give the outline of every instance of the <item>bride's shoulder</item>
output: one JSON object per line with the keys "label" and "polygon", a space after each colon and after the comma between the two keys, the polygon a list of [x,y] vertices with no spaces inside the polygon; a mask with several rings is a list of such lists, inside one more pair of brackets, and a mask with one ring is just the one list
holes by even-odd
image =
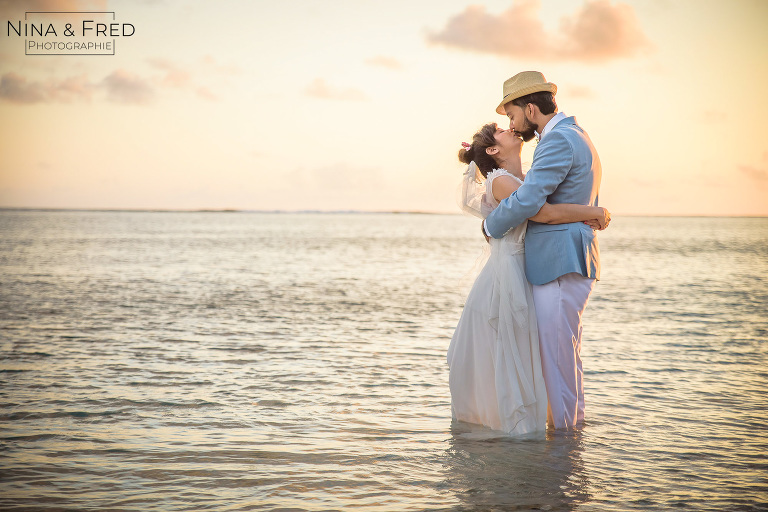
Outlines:
{"label": "bride's shoulder", "polygon": [[500,168],[495,168],[494,170],[489,173],[488,174],[486,179],[491,180],[499,176],[508,175],[510,175],[510,173],[504,169]]}
{"label": "bride's shoulder", "polygon": [[500,176],[506,176],[511,178],[516,181],[520,182],[521,180],[508,171],[502,168],[495,168],[492,172],[488,173],[487,178],[489,183],[494,179]]}

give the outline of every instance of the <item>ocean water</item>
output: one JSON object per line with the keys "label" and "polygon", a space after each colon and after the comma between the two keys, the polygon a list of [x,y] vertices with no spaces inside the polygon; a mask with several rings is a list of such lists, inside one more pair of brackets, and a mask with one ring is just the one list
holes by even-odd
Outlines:
{"label": "ocean water", "polygon": [[616,218],[600,236],[604,270],[586,312],[583,351],[588,418],[582,430],[568,434],[550,433],[545,440],[475,439],[477,427],[451,422],[445,353],[462,305],[461,281],[483,248],[477,220],[457,215],[31,211],[0,210],[0,510],[198,511],[283,510],[433,511],[508,510],[594,511],[705,510],[740,511],[768,510],[768,218]]}

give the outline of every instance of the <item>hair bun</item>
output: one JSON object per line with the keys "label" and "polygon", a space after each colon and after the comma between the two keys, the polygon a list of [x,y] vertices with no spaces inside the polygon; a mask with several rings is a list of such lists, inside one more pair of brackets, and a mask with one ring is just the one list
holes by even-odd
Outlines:
{"label": "hair bun", "polygon": [[473,148],[470,147],[470,149],[461,148],[458,153],[458,157],[459,161],[464,162],[462,163],[469,164],[473,160],[474,154]]}

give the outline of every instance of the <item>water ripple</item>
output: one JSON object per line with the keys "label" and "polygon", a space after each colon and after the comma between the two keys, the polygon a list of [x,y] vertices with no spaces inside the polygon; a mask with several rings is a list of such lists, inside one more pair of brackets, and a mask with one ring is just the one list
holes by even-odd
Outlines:
{"label": "water ripple", "polygon": [[445,352],[463,303],[459,282],[482,249],[475,221],[458,216],[104,212],[4,212],[0,212],[0,504],[2,510],[121,510],[125,511],[274,510],[442,510],[658,511],[677,509],[765,511],[768,440],[764,400],[768,361],[768,287],[768,224],[765,219],[666,219],[616,218],[601,240],[605,268],[585,316],[584,358],[588,416],[584,429],[569,434],[549,432],[546,439],[511,440],[481,427],[451,421]]}

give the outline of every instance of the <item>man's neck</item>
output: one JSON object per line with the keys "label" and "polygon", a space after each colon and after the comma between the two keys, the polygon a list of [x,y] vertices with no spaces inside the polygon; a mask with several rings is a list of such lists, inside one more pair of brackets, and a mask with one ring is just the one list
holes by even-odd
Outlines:
{"label": "man's neck", "polygon": [[545,135],[547,131],[547,127],[554,118],[559,115],[560,115],[562,119],[566,115],[558,112],[542,116],[542,124],[539,125],[539,130],[536,131],[536,134],[539,140]]}
{"label": "man's neck", "polygon": [[557,112],[551,114],[545,115],[542,116],[542,119],[539,125],[540,130],[543,130],[545,127],[554,116],[557,115]]}

